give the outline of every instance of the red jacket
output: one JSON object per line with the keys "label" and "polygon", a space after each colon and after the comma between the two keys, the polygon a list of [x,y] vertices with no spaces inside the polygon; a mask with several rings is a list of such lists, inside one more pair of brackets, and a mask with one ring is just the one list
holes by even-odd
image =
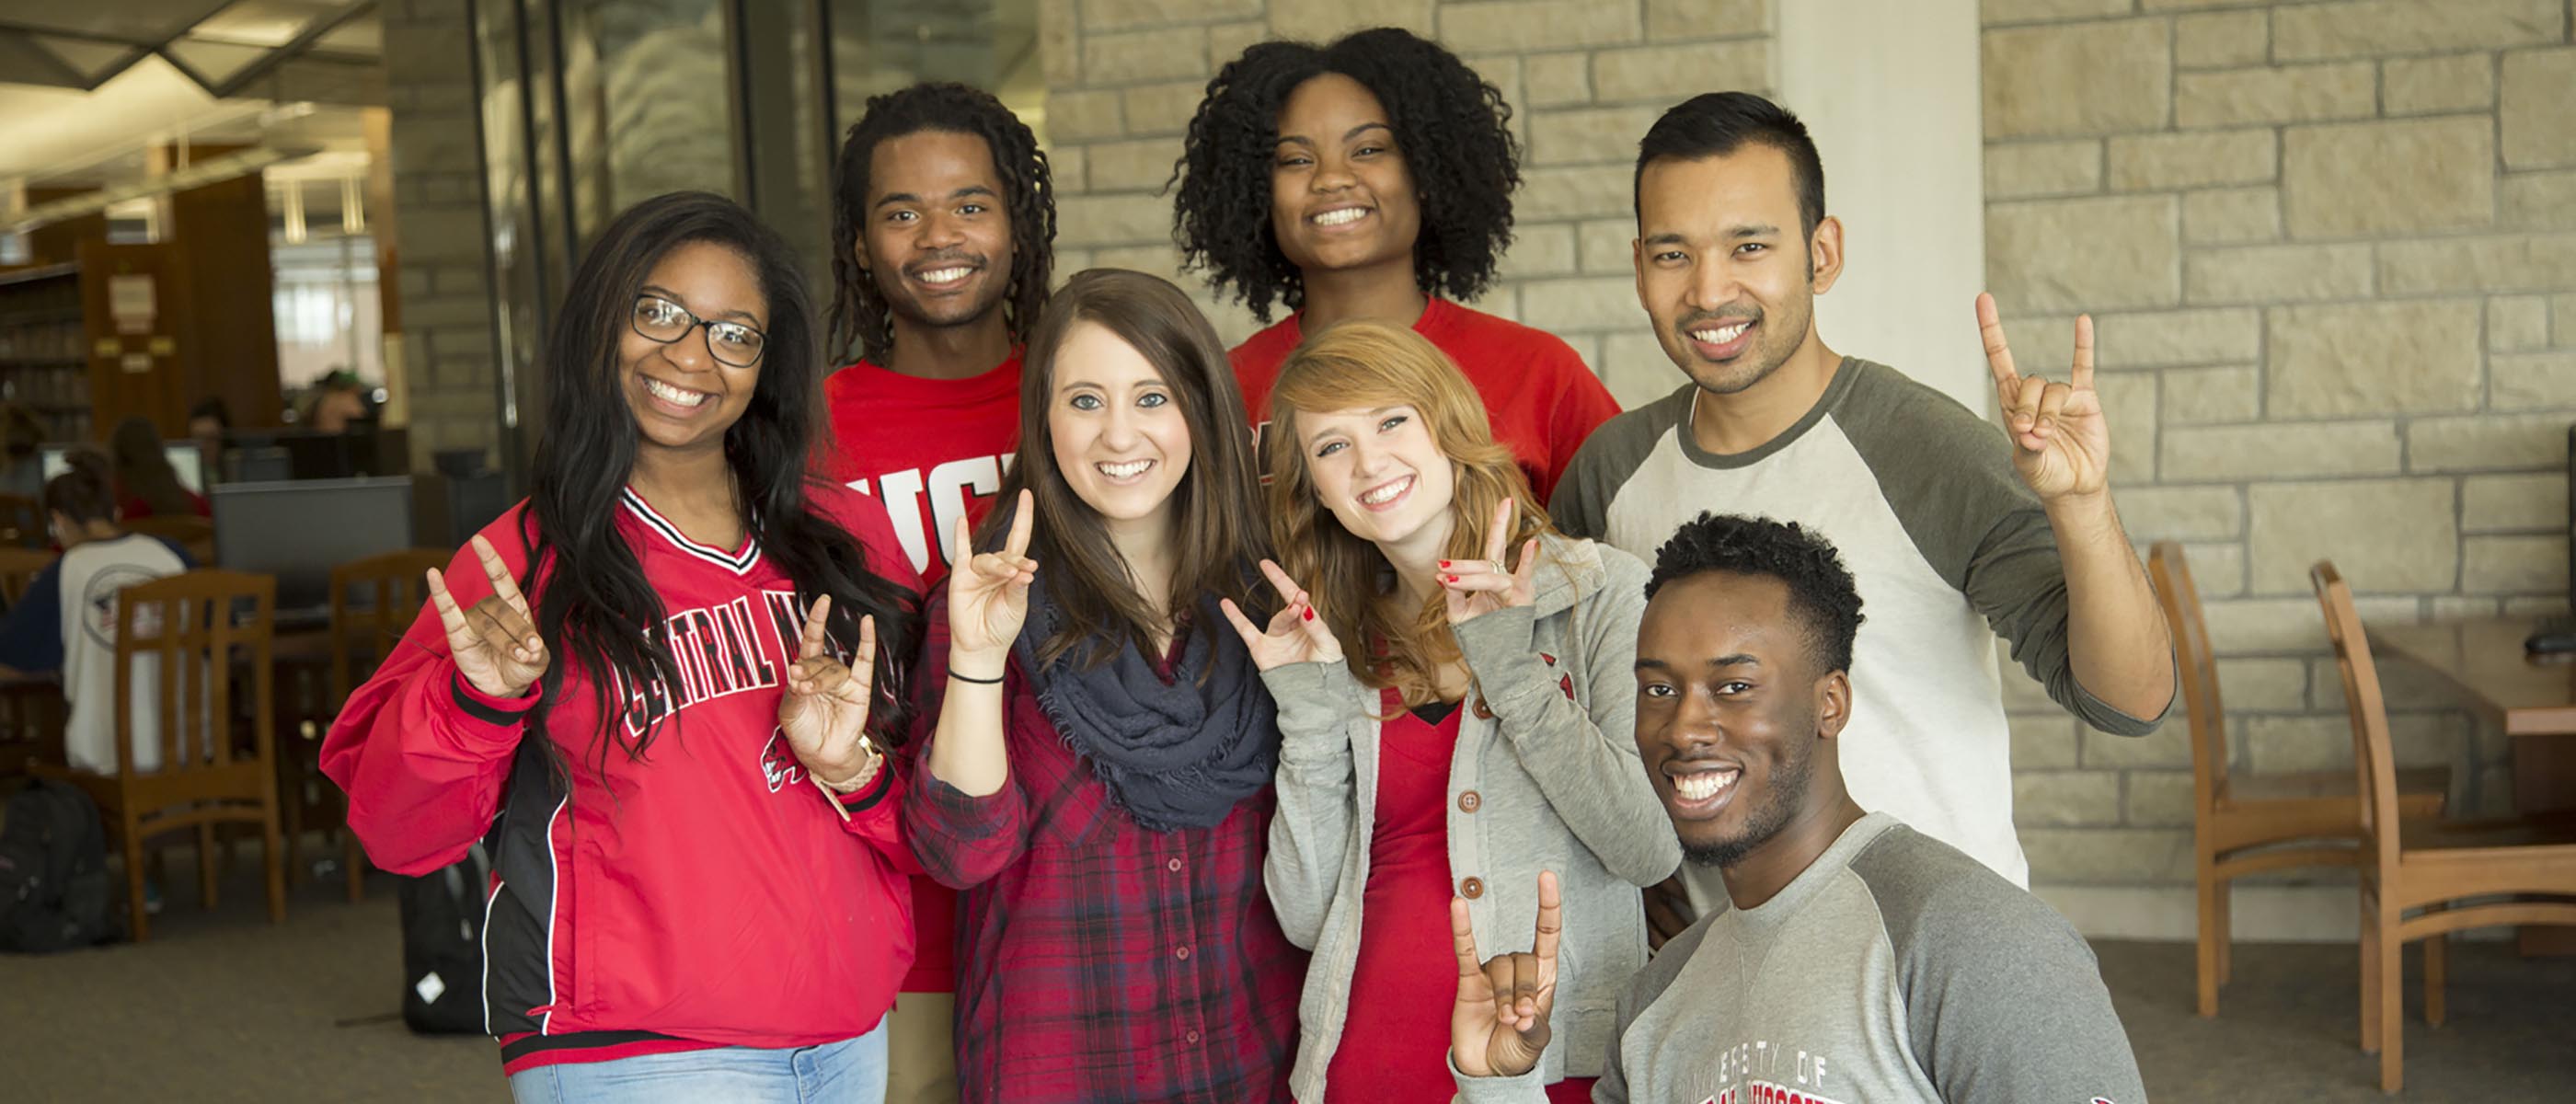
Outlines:
{"label": "red jacket", "polygon": [[[693,543],[629,490],[614,520],[662,601],[682,675],[680,687],[610,695],[634,727],[649,717],[659,730],[643,761],[593,753],[593,680],[568,669],[545,732],[570,777],[556,775],[541,745],[521,737],[529,699],[492,700],[458,676],[436,611],[427,607],[375,676],[353,694],[323,743],[323,769],[350,794],[350,823],[380,867],[416,876],[455,862],[486,838],[495,868],[485,928],[487,1030],[502,1039],[505,1070],[722,1045],[809,1046],[863,1034],[881,1020],[914,953],[907,876],[919,869],[899,831],[900,778],[890,769],[867,789],[835,802],[806,777],[776,722],[785,670],[795,661],[801,618],[791,584],[750,539],[733,551]],[[844,490],[823,489],[816,503],[861,540],[877,573],[917,588],[877,509]],[[444,575],[455,600],[468,608],[492,590],[470,547]],[[523,503],[482,532],[524,578]]]}

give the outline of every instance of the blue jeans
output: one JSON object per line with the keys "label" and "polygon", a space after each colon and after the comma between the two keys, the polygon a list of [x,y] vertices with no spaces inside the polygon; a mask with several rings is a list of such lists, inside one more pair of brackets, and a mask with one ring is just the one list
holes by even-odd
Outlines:
{"label": "blue jeans", "polygon": [[515,1104],[696,1104],[700,1102],[794,1102],[798,1104],[883,1104],[887,1081],[887,1028],[883,1024],[859,1037],[810,1047],[773,1049],[730,1047],[633,1057],[600,1062],[559,1064],[526,1069],[508,1078]]}

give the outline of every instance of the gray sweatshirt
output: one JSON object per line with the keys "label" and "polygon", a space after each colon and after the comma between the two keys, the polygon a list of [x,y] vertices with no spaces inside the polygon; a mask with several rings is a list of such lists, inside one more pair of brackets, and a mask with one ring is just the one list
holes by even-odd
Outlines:
{"label": "gray sweatshirt", "polygon": [[[1609,1064],[1593,1091],[1595,1104],[1748,1104],[1776,1099],[1828,1104],[1935,1102],[1946,1104],[2141,1104],[2146,1098],[2132,1054],[2088,946],[2058,913],[1971,858],[1879,812],[1854,823],[1813,865],[1757,909],[1721,908],[1666,944],[1620,1000]],[[1465,1104],[1537,1104],[1544,1096],[1535,1070],[1518,1078],[1457,1078]]]}
{"label": "gray sweatshirt", "polygon": [[[1477,688],[1461,718],[1445,802],[1450,872],[1457,892],[1467,897],[1480,948],[1491,954],[1529,950],[1534,940],[1538,872],[1557,872],[1567,920],[1555,1037],[1538,1070],[1546,1082],[1600,1071],[1619,990],[1647,957],[1641,899],[1635,888],[1667,878],[1679,863],[1679,845],[1640,762],[1634,739],[1634,649],[1647,572],[1638,559],[1592,541],[1546,538],[1532,605],[1487,613],[1453,629]],[[1301,1104],[1325,1104],[1325,1077],[1345,1023],[1363,917],[1379,772],[1379,698],[1339,662],[1292,664],[1263,674],[1278,706],[1283,739],[1265,879],[1278,918],[1291,941],[1314,952],[1300,1003],[1301,1038],[1290,1087]]]}

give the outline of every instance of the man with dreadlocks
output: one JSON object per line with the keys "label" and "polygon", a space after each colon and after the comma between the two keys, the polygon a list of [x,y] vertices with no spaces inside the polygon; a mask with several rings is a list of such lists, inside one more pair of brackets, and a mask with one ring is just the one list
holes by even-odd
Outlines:
{"label": "man with dreadlocks", "polygon": [[946,573],[944,537],[961,517],[980,522],[1009,465],[1017,418],[1021,338],[1049,291],[1056,209],[1048,165],[1032,133],[1006,106],[984,91],[953,83],[923,83],[871,99],[839,153],[835,191],[833,272],[837,289],[830,313],[833,356],[857,349],[859,359],[829,376],[825,385],[842,481],[885,502],[901,545],[925,580],[934,583]]}
{"label": "man with dreadlocks", "polygon": [[[898,542],[916,570],[934,584],[948,571],[946,534],[984,518],[1011,462],[1018,421],[1022,337],[1048,294],[1056,213],[1048,165],[1030,129],[987,92],[954,83],[925,83],[873,98],[846,138],[836,170],[831,347],[836,358],[857,346],[859,359],[827,377],[825,392],[835,439],[834,476],[885,503]],[[912,882],[918,955],[889,1021],[889,1104],[957,1099],[952,1038],[954,892],[925,877]]]}
{"label": "man with dreadlocks", "polygon": [[1511,192],[1518,182],[1517,149],[1500,92],[1447,50],[1402,29],[1382,28],[1353,33],[1328,45],[1275,41],[1255,44],[1217,74],[1189,127],[1176,179],[1176,235],[1189,262],[1268,322],[1274,301],[1293,312],[1232,350],[1233,365],[1256,427],[1266,422],[1269,390],[1287,356],[1307,335],[1356,317],[1409,325],[1454,359],[1485,401],[1495,437],[1512,449],[1535,491],[1544,499],[1589,432],[1620,409],[1575,351],[1556,336],[1463,306],[1489,287],[1512,230]]}

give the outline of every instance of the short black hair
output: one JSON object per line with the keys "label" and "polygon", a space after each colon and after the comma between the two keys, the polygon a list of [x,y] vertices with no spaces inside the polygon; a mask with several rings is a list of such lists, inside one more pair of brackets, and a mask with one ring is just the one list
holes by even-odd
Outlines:
{"label": "short black hair", "polygon": [[1214,76],[1187,130],[1183,152],[1166,187],[1177,184],[1174,233],[1188,267],[1206,271],[1212,288],[1228,289],[1265,323],[1274,300],[1298,311],[1305,301],[1302,275],[1280,249],[1271,227],[1271,176],[1280,112],[1293,90],[1316,75],[1343,74],[1366,87],[1386,107],[1396,142],[1416,185],[1422,218],[1413,255],[1417,288],[1459,300],[1474,299],[1493,282],[1500,257],[1512,240],[1511,193],[1519,184],[1519,146],[1509,127],[1511,110],[1499,90],[1444,47],[1397,27],[1359,30],[1327,45],[1276,40],[1253,45]]}
{"label": "short black hair", "polygon": [[1811,238],[1825,216],[1825,182],[1820,156],[1803,122],[1793,113],[1766,98],[1746,91],[1702,93],[1667,110],[1651,127],[1640,143],[1631,201],[1641,219],[1642,175],[1652,162],[1668,158],[1688,160],[1730,155],[1750,142],[1775,148],[1789,159],[1799,203],[1803,238]]}
{"label": "short black hair", "polygon": [[1857,632],[1864,619],[1854,580],[1831,543],[1803,526],[1768,519],[1705,512],[1682,526],[1658,550],[1646,592],[1649,601],[1666,584],[1711,571],[1774,577],[1787,585],[1792,614],[1805,620],[1821,671],[1850,670]]}
{"label": "short black hair", "polygon": [[850,128],[836,164],[831,265],[836,290],[829,311],[827,356],[836,366],[855,342],[865,358],[882,363],[892,350],[893,332],[889,309],[870,273],[859,266],[854,255],[866,209],[873,152],[882,142],[927,130],[977,136],[985,142],[1001,181],[1012,233],[1012,272],[1003,302],[1006,328],[1015,342],[1024,336],[1050,292],[1052,248],[1056,230],[1056,208],[1049,164],[1032,131],[993,95],[967,85],[929,81],[868,99],[862,117]]}

